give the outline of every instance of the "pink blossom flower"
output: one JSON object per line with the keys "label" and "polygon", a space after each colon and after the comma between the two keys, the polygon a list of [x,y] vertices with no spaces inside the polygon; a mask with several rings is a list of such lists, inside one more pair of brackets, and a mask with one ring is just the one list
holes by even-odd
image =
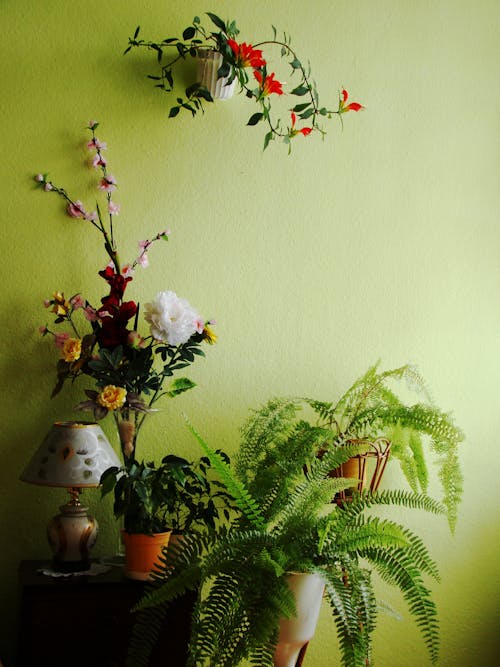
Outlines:
{"label": "pink blossom flower", "polygon": [[43,325],[41,326],[40,326],[38,330],[41,335],[45,335],[48,333],[48,329],[47,326]]}
{"label": "pink blossom flower", "polygon": [[91,322],[96,321],[99,319],[97,313],[94,308],[90,306],[86,306],[83,310],[84,315],[87,320]]}
{"label": "pink blossom flower", "polygon": [[138,258],[137,257],[136,263],[140,264],[144,268],[149,267],[149,260],[147,255],[147,251],[152,243],[150,240],[146,240],[140,241],[138,243],[139,248],[141,251]]}
{"label": "pink blossom flower", "polygon": [[70,217],[79,218],[85,216],[85,211],[83,205],[81,201],[77,200],[76,202],[70,202],[67,207],[67,212]]}
{"label": "pink blossom flower", "polygon": [[41,174],[37,174],[34,178],[35,181],[40,182],[44,182],[44,176]]}
{"label": "pink blossom flower", "polygon": [[98,188],[103,191],[110,192],[116,190],[116,179],[112,175],[108,175],[103,177],[99,183]]}
{"label": "pink blossom flower", "polygon": [[201,318],[197,318],[195,322],[195,326],[196,332],[200,334],[203,333],[204,328],[205,324],[203,320]]}
{"label": "pink blossom flower", "polygon": [[84,219],[88,221],[93,221],[97,220],[98,216],[97,212],[95,211],[91,212],[87,212],[84,215]]}
{"label": "pink blossom flower", "polygon": [[85,301],[81,295],[82,294],[78,294],[76,295],[70,299],[70,303],[75,310],[77,309],[84,308],[85,306]]}
{"label": "pink blossom flower", "polygon": [[106,166],[107,162],[105,157],[101,154],[100,153],[96,153],[92,160],[92,166],[95,168],[102,167]]}
{"label": "pink blossom flower", "polygon": [[137,259],[137,263],[140,264],[143,268],[147,268],[149,265],[149,261],[148,256],[146,251],[143,251],[139,256]]}
{"label": "pink blossom flower", "polygon": [[98,150],[106,150],[107,148],[107,143],[105,142],[100,141],[97,137],[93,137],[87,144],[87,148],[91,150],[93,149]]}
{"label": "pink blossom flower", "polygon": [[51,300],[48,299],[44,299],[44,307],[47,308],[51,305]]}
{"label": "pink blossom flower", "polygon": [[109,201],[108,206],[108,212],[112,215],[119,215],[120,211],[120,204],[115,203],[111,201]]}
{"label": "pink blossom flower", "polygon": [[54,340],[55,344],[58,349],[62,349],[64,345],[64,342],[70,337],[68,333],[64,332],[65,333],[56,333],[54,336]]}
{"label": "pink blossom flower", "polygon": [[51,191],[53,188],[52,184],[49,182],[45,182],[44,186],[44,190],[47,191]]}

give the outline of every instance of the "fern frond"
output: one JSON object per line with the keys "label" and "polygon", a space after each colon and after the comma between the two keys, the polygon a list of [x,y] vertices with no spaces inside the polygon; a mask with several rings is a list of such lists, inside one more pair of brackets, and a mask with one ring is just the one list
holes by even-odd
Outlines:
{"label": "fern frond", "polygon": [[126,663],[127,667],[149,667],[150,662],[149,658],[155,646],[159,639],[163,621],[168,607],[164,607],[152,609],[148,608],[139,613],[132,628],[127,655]]}
{"label": "fern frond", "polygon": [[261,512],[258,503],[251,496],[249,492],[246,488],[233,474],[229,466],[223,458],[214,450],[212,450],[190,424],[187,425],[189,429],[195,437],[209,459],[211,464],[220,477],[228,492],[232,495],[237,506],[255,528],[262,529],[266,526],[266,521]]}
{"label": "fern frond", "polygon": [[415,620],[416,624],[419,628],[429,652],[430,657],[433,663],[437,661],[439,650],[439,628],[436,607],[432,599],[430,590],[425,586],[419,569],[413,559],[412,549],[394,551],[390,554],[376,549],[365,554],[368,559],[375,567],[383,579],[391,585],[396,585],[401,591]]}
{"label": "fern frond", "polygon": [[257,468],[262,457],[262,453],[267,451],[268,444],[278,440],[285,440],[294,427],[296,415],[300,408],[299,400],[292,398],[275,398],[270,399],[264,406],[251,412],[250,416],[240,429],[242,446],[236,459],[235,464],[236,473],[243,482],[248,483],[247,475],[252,474]]}
{"label": "fern frond", "polygon": [[417,494],[403,490],[393,490],[389,489],[373,493],[366,492],[353,496],[352,502],[346,503],[343,507],[343,515],[347,521],[351,516],[362,514],[368,507],[383,505],[401,506],[406,508],[423,510],[438,515],[447,513],[443,504],[424,494]]}
{"label": "fern frond", "polygon": [[[342,659],[343,667],[365,667],[370,653],[370,635],[375,623],[376,613],[376,605],[368,583],[355,563],[351,561],[348,568],[350,577],[346,578],[345,572],[326,572],[326,589],[327,598],[333,611]],[[363,583],[363,593],[359,584],[360,579]],[[368,618],[366,625],[362,623]]]}
{"label": "fern frond", "polygon": [[[374,548],[387,549],[402,549],[408,547],[410,544],[404,530],[392,521],[379,519],[378,517],[358,517],[355,522],[344,525],[340,531],[335,535],[335,540],[334,547],[340,552],[363,555],[370,549]],[[339,521],[339,527],[343,524]]]}

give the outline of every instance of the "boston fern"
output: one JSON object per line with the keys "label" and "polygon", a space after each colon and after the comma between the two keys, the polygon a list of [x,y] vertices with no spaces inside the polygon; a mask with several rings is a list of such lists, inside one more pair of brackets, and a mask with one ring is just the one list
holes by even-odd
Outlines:
{"label": "boston fern", "polygon": [[[244,447],[238,465],[238,472],[246,482],[251,481],[257,470],[267,476],[277,451],[281,457],[288,451],[298,456],[302,448],[314,444],[314,454],[344,446],[353,442],[372,442],[382,436],[391,442],[390,457],[399,461],[404,476],[415,493],[427,493],[429,481],[428,455],[437,468],[443,495],[442,502],[446,508],[450,529],[454,531],[462,490],[462,476],[458,456],[458,448],[464,434],[454,425],[452,418],[434,405],[429,396],[422,377],[412,366],[408,365],[380,372],[378,363],[370,367],[334,404],[306,398],[274,398],[254,412],[243,428]],[[394,384],[405,380],[409,390],[420,394],[421,400],[415,403],[407,402],[394,391]],[[313,409],[313,419],[299,418],[308,407]]]}
{"label": "boston fern", "polygon": [[[274,438],[268,443],[267,456],[258,458],[249,469],[242,461],[248,460],[245,440],[237,454],[237,466],[231,467],[191,429],[238,508],[231,521],[210,534],[187,533],[182,541],[164,554],[159,568],[138,605],[139,611],[129,651],[129,664],[138,667],[148,664],[148,656],[157,639],[165,610],[171,601],[189,591],[196,591],[198,595],[192,617],[188,666],[233,667],[246,660],[259,667],[272,666],[280,618],[291,618],[295,612],[295,599],[286,581],[289,572],[317,573],[325,583],[325,596],[333,614],[344,667],[365,667],[371,664],[371,641],[377,618],[377,605],[371,575],[377,571],[384,580],[400,589],[421,632],[433,663],[438,656],[438,627],[436,610],[425,577],[439,578],[436,566],[420,538],[398,523],[374,515],[373,508],[389,505],[424,510],[437,514],[444,513],[443,505],[422,494],[402,491],[388,491],[374,495],[356,495],[350,503],[342,506],[329,502],[333,494],[349,485],[349,480],[327,477],[327,470],[366,450],[366,445],[352,445],[329,449],[321,459],[314,457],[317,431],[308,442],[299,423],[281,439]],[[298,433],[297,441],[289,438],[293,431]],[[308,474],[304,475],[303,466],[309,461]],[[293,450],[283,446],[288,439]]]}

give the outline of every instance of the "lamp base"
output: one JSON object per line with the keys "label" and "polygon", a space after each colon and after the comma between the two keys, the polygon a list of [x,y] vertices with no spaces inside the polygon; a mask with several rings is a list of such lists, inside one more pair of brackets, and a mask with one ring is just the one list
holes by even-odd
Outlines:
{"label": "lamp base", "polygon": [[98,532],[98,524],[94,517],[88,514],[88,509],[79,502],[77,490],[70,490],[72,498],[68,503],[60,507],[60,513],[49,522],[47,529],[47,537],[53,553],[53,567],[61,572],[76,572],[90,569],[90,552],[96,541]]}

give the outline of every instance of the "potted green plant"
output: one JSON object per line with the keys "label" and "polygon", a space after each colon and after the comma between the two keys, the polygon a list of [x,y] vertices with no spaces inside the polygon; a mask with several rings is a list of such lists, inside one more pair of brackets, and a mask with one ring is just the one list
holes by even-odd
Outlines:
{"label": "potted green plant", "polygon": [[[413,366],[407,364],[393,369],[379,370],[379,362],[372,366],[360,377],[334,403],[305,398],[273,398],[255,411],[243,427],[243,447],[239,462],[239,474],[244,478],[265,461],[272,461],[276,442],[283,442],[284,447],[294,448],[298,440],[315,441],[314,456],[322,456],[325,451],[356,443],[367,445],[366,453],[357,455],[354,471],[346,473],[347,465],[342,466],[343,477],[357,477],[362,475],[366,456],[375,456],[378,452],[398,462],[404,477],[414,492],[427,493],[431,466],[435,466],[442,493],[442,502],[446,508],[450,529],[454,529],[462,491],[462,474],[458,456],[459,445],[463,440],[463,432],[454,424],[452,416],[437,407],[431,399],[422,376]],[[384,468],[377,470],[379,482]]]}
{"label": "potted green plant", "polygon": [[[187,60],[196,59],[199,64],[195,79],[185,88],[185,97],[176,96],[176,103],[170,108],[169,117],[175,117],[184,109],[193,115],[204,111],[204,102],[213,102],[215,98],[229,98],[237,82],[240,92],[255,105],[257,110],[248,119],[247,125],[254,126],[263,123],[266,127],[264,150],[272,140],[281,139],[291,150],[291,141],[299,135],[306,136],[312,133],[326,134],[321,121],[336,116],[340,118],[348,111],[358,111],[363,108],[361,104],[348,101],[348,92],[344,89],[340,92],[336,109],[330,109],[320,104],[318,91],[310,70],[310,66],[301,61],[292,46],[290,36],[286,33],[280,38],[274,25],[272,38],[252,44],[238,40],[239,31],[235,21],[224,21],[214,13],[206,12],[212,25],[206,28],[198,15],[182,33],[182,38],[171,37],[158,41],[145,40],[139,37],[140,25],[135,31],[128,44],[125,54],[134,48],[144,48],[153,52],[159,65],[158,74],[147,75],[158,89],[171,93],[174,89],[174,68]],[[276,113],[272,107],[272,98],[287,93],[286,86],[277,79],[275,72],[270,71],[262,49],[272,49],[277,51],[290,69],[287,76],[295,81],[288,92],[296,100],[284,111]],[[307,122],[300,129],[296,123]]]}
{"label": "potted green plant", "polygon": [[[232,500],[219,480],[211,474],[211,464],[206,456],[192,462],[174,455],[166,455],[159,464],[131,461],[122,467],[112,467],[105,471],[101,478],[101,498],[112,492],[114,496],[113,510],[115,518],[123,520],[122,534],[125,547],[125,574],[130,578],[146,579],[163,548],[173,540],[173,536],[185,535],[189,531],[215,531],[216,524],[223,516],[228,518]],[[133,565],[137,548],[145,551],[149,544],[153,550],[144,566]],[[219,449],[217,454],[228,463],[230,458]]]}
{"label": "potted green plant", "polygon": [[[321,580],[335,620],[344,667],[365,667],[370,664],[371,638],[376,622],[377,607],[371,571],[378,571],[385,581],[401,590],[420,629],[433,662],[438,655],[438,626],[436,609],[424,579],[428,575],[438,577],[436,566],[423,543],[412,531],[389,519],[374,516],[374,508],[390,505],[444,514],[443,505],[425,495],[402,491],[386,491],[376,494],[359,494],[342,506],[330,502],[332,493],[349,485],[350,480],[328,477],[327,471],[366,449],[366,445],[351,445],[330,449],[320,458],[313,456],[323,429],[298,423],[283,430],[283,438],[270,438],[267,457],[259,457],[248,468],[246,446],[243,440],[233,469],[192,429],[202,448],[235,501],[238,511],[229,523],[206,535],[190,535],[171,553],[164,554],[159,568],[137,608],[139,612],[129,651],[129,664],[138,667],[146,664],[164,607],[184,591],[195,590],[198,596],[192,619],[188,662],[190,666],[213,665],[233,667],[245,659],[261,667],[293,665],[303,648],[285,638],[286,647],[281,646],[283,622],[294,617],[299,606],[290,584],[294,574],[313,575]],[[304,462],[309,462],[308,476],[303,473]],[[298,437],[289,439],[291,427]],[[319,586],[317,596],[322,594],[323,586]]]}

